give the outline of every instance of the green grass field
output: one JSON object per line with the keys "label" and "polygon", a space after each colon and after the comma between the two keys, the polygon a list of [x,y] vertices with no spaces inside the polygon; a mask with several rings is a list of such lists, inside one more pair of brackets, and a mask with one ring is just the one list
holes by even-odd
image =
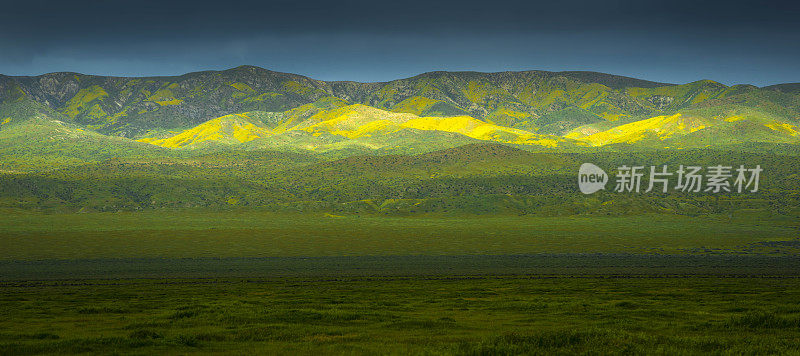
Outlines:
{"label": "green grass field", "polygon": [[800,268],[797,220],[759,215],[710,215],[697,217],[653,214],[622,216],[573,216],[569,217],[438,215],[394,216],[312,213],[294,214],[248,211],[161,210],[138,212],[46,214],[8,210],[0,223],[0,354],[420,354],[493,355],[536,354],[800,354]]}
{"label": "green grass field", "polygon": [[800,354],[800,279],[788,278],[541,278],[518,276],[446,277],[370,278],[297,278],[265,280],[216,279],[194,280],[114,280],[27,282],[5,282],[0,287],[0,354],[247,354],[450,354],[473,355],[536,354]]}
{"label": "green grass field", "polygon": [[[690,253],[775,252],[763,243],[778,241],[796,241],[800,235],[797,221],[720,216],[693,217],[655,214],[616,217],[446,216],[391,217],[371,215],[333,216],[329,214],[280,214],[252,211],[209,212],[186,210],[112,213],[62,214],[15,213],[7,215],[0,223],[3,239],[0,260],[12,260],[161,257],[167,258],[402,255],[497,255],[543,253],[648,253],[677,254]],[[778,250],[779,254],[795,250]]]}

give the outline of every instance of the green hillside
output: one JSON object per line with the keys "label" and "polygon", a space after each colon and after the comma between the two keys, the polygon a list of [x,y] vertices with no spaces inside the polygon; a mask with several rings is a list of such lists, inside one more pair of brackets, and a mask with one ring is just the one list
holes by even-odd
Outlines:
{"label": "green hillside", "polygon": [[[0,169],[11,174],[54,171],[120,165],[156,180],[164,178],[161,172],[177,169],[171,178],[195,175],[233,179],[240,176],[239,168],[223,170],[207,157],[233,157],[253,164],[255,172],[265,172],[264,163],[247,158],[262,155],[296,155],[324,161],[376,155],[421,155],[465,147],[472,149],[487,144],[499,144],[532,152],[599,154],[716,147],[726,152],[758,152],[765,149],[778,154],[796,155],[800,136],[800,97],[790,84],[759,88],[748,85],[726,86],[708,79],[681,85],[658,83],[600,73],[535,71],[491,73],[465,72],[434,72],[384,83],[324,82],[297,75],[275,72],[245,65],[229,70],[192,73],[175,77],[125,78],[56,73],[33,77],[0,77]],[[481,170],[483,177],[518,166],[499,160],[502,164]],[[428,177],[442,174],[443,167],[434,164],[424,169]],[[457,166],[471,173],[476,164],[466,157]],[[343,182],[364,188],[376,182]],[[294,158],[277,166],[293,168]],[[260,176],[255,187],[273,178]],[[269,203],[295,201],[284,196]],[[396,199],[398,194],[387,194],[381,199]],[[347,195],[355,201],[364,194]],[[308,185],[328,183],[308,181]]]}
{"label": "green hillside", "polygon": [[142,160],[156,160],[167,159],[173,155],[167,150],[121,137],[102,135],[70,122],[66,117],[24,96],[18,100],[0,103],[0,171],[13,172],[47,169],[97,162],[113,159]]}
{"label": "green hillside", "polygon": [[325,97],[336,97],[348,103],[359,103],[391,111],[411,113],[421,116],[456,116],[465,114],[505,126],[521,126],[531,130],[540,127],[535,120],[566,110],[583,110],[609,121],[667,114],[715,99],[718,103],[745,101],[756,93],[768,93],[772,96],[749,101],[749,105],[761,105],[771,101],[783,106],[783,101],[793,102],[783,114],[797,117],[797,93],[788,85],[760,89],[752,86],[729,87],[707,80],[680,85],[658,83],[600,73],[535,71],[491,73],[463,72],[434,72],[384,83],[324,82],[297,75],[269,71],[258,67],[244,66],[228,70],[192,73],[175,77],[131,78],[105,77],[68,73],[56,73],[33,77],[0,77],[0,87],[18,87],[16,95],[26,95],[65,115],[76,122],[105,133],[135,137],[153,128],[172,129],[193,126],[217,117],[247,111],[281,112],[315,102]]}
{"label": "green hillside", "polygon": [[[798,217],[798,172],[800,168],[796,149],[793,156],[780,152],[782,145],[753,147],[751,151],[700,149],[618,152],[603,147],[587,153],[531,152],[498,144],[476,143],[426,153],[381,155],[351,153],[345,157],[261,150],[216,151],[200,150],[178,151],[186,154],[159,161],[127,158],[86,163],[35,172],[0,173],[0,209],[32,209],[48,211],[106,211],[193,208],[222,210],[255,209],[279,212],[310,212],[335,214],[383,214],[387,215],[432,214],[502,214],[543,216],[588,215],[672,214],[693,216],[712,214],[764,215],[789,221]],[[627,164],[676,166],[680,164],[748,166],[760,165],[764,169],[759,193],[713,193],[625,194],[604,191],[588,196],[576,191],[576,173],[583,162],[592,162],[609,170]]]}
{"label": "green hillside", "polygon": [[320,152],[340,149],[345,146],[366,148],[376,150],[394,150],[422,152],[455,146],[476,141],[489,141],[517,145],[554,148],[559,147],[584,146],[581,142],[552,135],[545,135],[494,124],[465,115],[449,117],[422,117],[409,113],[397,113],[359,104],[339,106],[339,102],[330,103],[328,98],[281,113],[248,112],[220,117],[167,137],[146,137],[139,141],[169,148],[182,148],[204,146],[210,143],[225,144],[237,144],[254,141],[249,147],[279,147],[300,148]]}

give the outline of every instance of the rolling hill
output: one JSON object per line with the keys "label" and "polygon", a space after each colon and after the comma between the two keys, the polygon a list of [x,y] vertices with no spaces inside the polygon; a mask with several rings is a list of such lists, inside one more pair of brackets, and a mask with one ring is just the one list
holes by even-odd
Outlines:
{"label": "rolling hill", "polygon": [[170,151],[162,148],[138,142],[122,137],[109,136],[94,132],[71,122],[64,116],[44,106],[25,97],[21,97],[17,101],[0,103],[0,171],[11,172],[44,169],[52,169],[65,166],[77,165],[114,159],[159,160],[172,156]]}
{"label": "rolling hill", "polygon": [[251,118],[252,113],[243,113],[239,114],[233,114],[214,119],[192,128],[181,132],[173,136],[161,139],[157,138],[146,138],[138,141],[169,148],[179,148],[212,143],[217,144],[236,144],[251,141],[255,139],[268,137],[274,133],[271,130],[263,125],[262,123]]}
{"label": "rolling hill", "polygon": [[[331,149],[338,143],[344,141],[372,148],[393,148],[402,147],[412,149],[416,146],[425,146],[425,139],[435,146],[437,141],[447,141],[464,135],[463,141],[471,139],[521,145],[532,145],[545,147],[572,146],[582,143],[573,140],[551,135],[543,135],[489,123],[465,115],[450,117],[422,117],[408,113],[398,113],[379,109],[361,104],[354,104],[317,110],[311,115],[298,115],[295,109],[279,114],[259,112],[228,115],[211,120],[166,138],[144,138],[139,141],[169,148],[194,147],[211,142],[219,144],[237,144],[257,140],[279,142],[289,145],[304,141],[303,147],[319,150]],[[325,104],[315,104],[318,109]],[[273,139],[276,134],[281,137]]]}
{"label": "rolling hill", "polygon": [[[43,112],[65,125],[105,136],[113,143],[125,138],[167,148],[264,149],[299,150],[348,154],[427,152],[475,142],[489,141],[535,149],[584,149],[592,146],[697,147],[756,142],[779,143],[799,143],[800,96],[794,83],[760,88],[749,85],[727,86],[707,79],[685,84],[660,83],[602,73],[533,71],[490,73],[468,72],[433,72],[383,83],[325,82],[299,75],[275,72],[252,66],[243,66],[227,70],[200,72],[171,77],[125,78],[96,76],[73,73],[54,73],[33,77],[0,76],[0,105],[8,106],[18,102],[35,103],[34,109],[13,109]],[[3,126],[34,115],[28,113],[0,116]]]}

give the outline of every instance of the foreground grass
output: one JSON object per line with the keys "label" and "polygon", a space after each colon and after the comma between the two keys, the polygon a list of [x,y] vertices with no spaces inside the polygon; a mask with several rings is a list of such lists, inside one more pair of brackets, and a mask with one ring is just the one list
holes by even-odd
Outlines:
{"label": "foreground grass", "polygon": [[1,283],[0,290],[0,354],[52,354],[75,353],[174,354],[197,353],[244,354],[267,353],[307,354],[334,353],[359,354],[563,354],[586,353],[615,354],[800,354],[800,280],[793,278],[613,278],[434,277],[321,279],[317,278],[295,278],[265,281],[230,279],[170,280],[98,280]]}
{"label": "foreground grass", "polygon": [[[13,260],[164,257],[169,258],[220,257],[322,256],[391,255],[492,255],[538,253],[722,253],[739,252],[772,253],[779,249],[766,247],[762,242],[798,240],[800,226],[796,220],[754,219],[743,217],[713,216],[693,217],[669,215],[541,217],[523,216],[440,216],[390,217],[371,215],[334,216],[329,214],[279,214],[256,211],[207,212],[194,210],[174,211],[164,210],[143,212],[68,214],[5,213],[0,222],[1,241],[0,260]],[[754,250],[752,244],[760,244],[760,249]],[[785,250],[781,253],[798,252]]]}

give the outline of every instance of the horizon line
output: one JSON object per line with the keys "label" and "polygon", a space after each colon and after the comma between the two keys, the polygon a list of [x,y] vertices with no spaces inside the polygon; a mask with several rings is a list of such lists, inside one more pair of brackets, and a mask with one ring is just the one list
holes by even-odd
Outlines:
{"label": "horizon line", "polygon": [[301,76],[312,80],[326,82],[349,82],[363,84],[376,84],[389,83],[395,81],[409,79],[428,74],[441,73],[467,73],[490,74],[535,72],[554,73],[589,73],[600,74],[648,82],[665,86],[683,85],[703,81],[709,81],[729,87],[741,85],[753,86],[759,88],[790,84],[800,84],[800,82],[783,82],[761,86],[748,83],[740,83],[728,85],[712,79],[705,78],[683,83],[669,83],[656,81],[629,76],[590,70],[564,70],[560,71],[533,69],[525,70],[510,70],[489,72],[470,70],[434,70],[422,72],[418,74],[406,77],[402,77],[384,81],[367,81],[343,80],[329,80],[317,79],[304,74],[277,71],[265,68],[260,66],[247,64],[244,64],[224,69],[214,69],[191,71],[178,74],[168,75],[136,75],[132,76],[118,75],[89,74],[80,72],[68,71],[57,71],[31,75],[17,75],[0,73],[0,76],[15,78],[34,78],[57,74],[74,74],[86,76],[117,78],[175,78],[193,74],[211,72],[224,72],[242,68],[250,67],[275,73]]}

